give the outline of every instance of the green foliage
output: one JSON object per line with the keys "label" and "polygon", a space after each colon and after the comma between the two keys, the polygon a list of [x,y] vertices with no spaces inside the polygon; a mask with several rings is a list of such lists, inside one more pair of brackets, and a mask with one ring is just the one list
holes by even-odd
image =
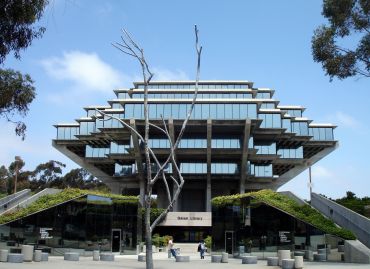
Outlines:
{"label": "green foliage", "polygon": [[167,245],[169,240],[170,240],[170,236],[168,235],[161,236],[158,234],[154,234],[152,238],[152,244],[156,246],[157,247],[163,247]]}
{"label": "green foliage", "polygon": [[316,210],[308,205],[304,205],[302,206],[292,199],[288,197],[278,193],[271,190],[261,190],[261,191],[242,194],[238,194],[229,196],[216,197],[212,199],[212,205],[216,207],[223,207],[233,205],[240,205],[241,200],[249,197],[285,212],[304,222],[305,222],[321,230],[326,233],[338,236],[344,239],[354,239],[356,238],[353,233],[348,230],[338,227],[330,220],[326,218]]}
{"label": "green foliage", "polygon": [[138,198],[134,196],[124,196],[113,194],[101,193],[96,191],[76,189],[65,189],[59,193],[55,194],[44,195],[26,207],[18,209],[14,211],[4,214],[0,216],[0,224],[4,224],[15,220],[38,212],[47,209],[74,199],[82,197],[89,194],[92,195],[96,195],[111,198],[113,202],[118,201],[122,203],[137,205],[138,203]]}
{"label": "green foliage", "polygon": [[346,193],[346,197],[344,197],[334,200],[336,202],[341,205],[362,215],[366,217],[370,217],[370,216],[367,210],[366,211],[366,206],[370,206],[370,197],[366,197],[360,198],[356,197],[355,193],[349,191]]}
{"label": "green foliage", "polygon": [[[28,74],[22,75],[20,72],[9,69],[0,69],[0,116],[11,122],[13,122],[16,126],[15,130],[16,134],[20,136],[24,139],[25,137],[26,126],[23,122],[19,121],[15,121],[11,118],[15,115],[13,114],[18,114],[23,117],[26,115],[29,109],[29,106],[35,97],[36,96],[35,89],[33,85],[34,82]],[[1,47],[1,41],[0,44]]]}
{"label": "green foliage", "polygon": [[212,237],[208,235],[204,240],[205,244],[205,246],[208,248],[206,249],[211,249],[212,245]]}
{"label": "green foliage", "polygon": [[[38,27],[34,25],[41,17],[45,8],[49,1],[47,0],[29,0],[27,1],[15,0],[0,1],[0,65],[3,64],[8,54],[13,51],[15,58],[20,59],[20,51],[25,49],[30,46],[33,40],[41,37],[45,30],[45,27]],[[35,97],[35,89],[33,86],[33,81],[28,74],[23,75],[19,72],[11,69],[0,69],[0,116],[15,124],[15,133],[24,140],[26,131],[26,126],[24,122],[12,118],[16,113],[22,117],[26,116],[30,104]]]}
{"label": "green foliage", "polygon": [[[162,208],[158,208],[152,207],[150,210],[150,221],[151,223],[160,216],[161,213],[165,211],[166,210]],[[142,215],[144,221],[145,208],[141,207],[143,208],[140,208],[141,215]]]}
{"label": "green foliage", "polygon": [[[312,39],[312,52],[314,61],[321,63],[331,81],[335,77],[340,79],[344,79],[348,77],[360,75],[361,76],[370,77],[370,4],[369,0],[324,0],[322,15],[329,20],[329,25],[323,25],[319,27],[314,31],[314,35]],[[352,35],[359,37],[359,42],[355,48],[346,48],[339,45],[342,39]]]}
{"label": "green foliage", "polygon": [[0,1],[0,64],[4,62],[6,55],[13,51],[16,58],[20,58],[20,51],[25,49],[30,46],[33,40],[41,37],[46,28],[33,26],[35,22],[39,21],[43,13],[45,7],[49,1],[47,0],[29,0],[25,1],[15,0],[8,0],[6,1]]}

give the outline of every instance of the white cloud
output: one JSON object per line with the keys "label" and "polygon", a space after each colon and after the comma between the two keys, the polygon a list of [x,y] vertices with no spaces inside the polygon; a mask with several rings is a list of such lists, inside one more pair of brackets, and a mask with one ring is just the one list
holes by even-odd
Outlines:
{"label": "white cloud", "polygon": [[329,119],[337,124],[342,127],[353,128],[357,128],[361,126],[360,122],[353,117],[343,112],[339,111],[338,111],[333,115],[329,116]]}
{"label": "white cloud", "polygon": [[177,70],[173,71],[166,69],[156,67],[152,69],[152,71],[154,74],[153,81],[160,81],[183,80],[189,80],[189,78],[187,74],[185,72],[181,70]]}
{"label": "white cloud", "polygon": [[[0,143],[0,165],[8,166],[14,159],[14,157],[18,155],[21,156],[26,163],[26,167],[29,162],[33,162],[37,159],[41,161],[46,161],[50,159],[56,155],[55,150],[51,146],[51,141],[48,139],[44,139],[41,137],[37,137],[35,140],[30,133],[26,133],[26,138],[23,142],[20,137],[15,135],[14,128],[14,124],[1,122]],[[39,159],[42,157],[42,160]]]}
{"label": "white cloud", "polygon": [[312,177],[315,178],[319,179],[322,178],[330,178],[334,177],[334,175],[331,171],[326,168],[322,166],[313,166],[312,169]]}
{"label": "white cloud", "polygon": [[76,89],[87,91],[110,92],[115,88],[121,87],[123,83],[130,81],[129,77],[121,73],[105,62],[95,53],[88,53],[77,51],[72,51],[68,52],[64,52],[62,57],[53,57],[42,60],[41,63],[48,75],[56,79],[71,81]]}

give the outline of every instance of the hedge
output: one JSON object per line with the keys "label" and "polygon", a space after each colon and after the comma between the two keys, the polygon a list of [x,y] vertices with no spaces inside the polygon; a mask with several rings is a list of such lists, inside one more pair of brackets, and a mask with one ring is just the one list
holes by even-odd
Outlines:
{"label": "hedge", "polygon": [[335,225],[334,222],[329,219],[325,218],[322,214],[307,204],[303,205],[298,204],[296,201],[284,195],[278,193],[271,190],[261,190],[261,191],[225,196],[216,197],[212,199],[212,205],[216,207],[224,207],[230,205],[240,205],[243,198],[251,197],[259,201],[276,208],[289,214],[302,221],[307,223],[328,234],[331,234],[342,238],[348,240],[352,240],[356,239],[355,235],[350,231],[346,229],[341,228]]}

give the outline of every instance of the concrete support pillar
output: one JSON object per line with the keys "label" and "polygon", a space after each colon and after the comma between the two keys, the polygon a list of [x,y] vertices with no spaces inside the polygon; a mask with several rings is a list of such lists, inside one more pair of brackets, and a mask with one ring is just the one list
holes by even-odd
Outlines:
{"label": "concrete support pillar", "polygon": [[245,193],[246,182],[247,174],[247,167],[248,151],[248,147],[250,136],[251,124],[251,120],[247,119],[245,123],[244,132],[244,134],[242,146],[242,156],[241,165],[240,172],[241,170],[240,183],[239,192],[241,193]]}
{"label": "concrete support pillar", "polygon": [[212,210],[211,202],[212,194],[211,175],[211,151],[212,131],[212,121],[213,120],[209,119],[207,121],[207,173],[206,192],[206,210],[207,212],[211,212]]}
{"label": "concrete support pillar", "polygon": [[[138,172],[139,181],[140,193],[140,198],[139,200],[142,206],[144,204],[145,192],[145,182],[142,156],[141,155],[141,151],[139,141],[137,134],[133,131],[131,131],[131,136],[133,144],[134,149],[134,153],[136,165]],[[131,119],[130,122],[130,126],[134,129],[136,130],[136,124],[135,119]]]}

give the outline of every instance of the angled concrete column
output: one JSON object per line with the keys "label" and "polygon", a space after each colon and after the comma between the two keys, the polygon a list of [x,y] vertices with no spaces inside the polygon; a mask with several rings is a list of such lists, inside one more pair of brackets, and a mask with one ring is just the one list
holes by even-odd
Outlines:
{"label": "angled concrete column", "polygon": [[209,119],[207,121],[207,173],[206,192],[206,210],[207,212],[211,212],[212,211],[211,200],[212,196],[211,189],[212,189],[211,182],[211,150],[212,130],[212,121],[213,120]]}
{"label": "angled concrete column", "polygon": [[247,168],[248,150],[248,146],[250,137],[251,121],[250,119],[247,119],[245,123],[244,132],[243,142],[242,147],[242,154],[241,167],[240,172],[241,170],[240,183],[240,188],[239,192],[241,193],[245,193],[246,182],[247,172]]}
{"label": "angled concrete column", "polygon": [[[143,167],[143,162],[141,154],[140,146],[138,137],[136,133],[132,131],[131,132],[132,140],[134,148],[134,152],[135,160],[137,167],[139,179],[140,193],[140,202],[142,206],[144,204],[145,190],[145,181]],[[130,122],[130,126],[134,129],[136,130],[136,124],[135,119],[131,119]]]}

